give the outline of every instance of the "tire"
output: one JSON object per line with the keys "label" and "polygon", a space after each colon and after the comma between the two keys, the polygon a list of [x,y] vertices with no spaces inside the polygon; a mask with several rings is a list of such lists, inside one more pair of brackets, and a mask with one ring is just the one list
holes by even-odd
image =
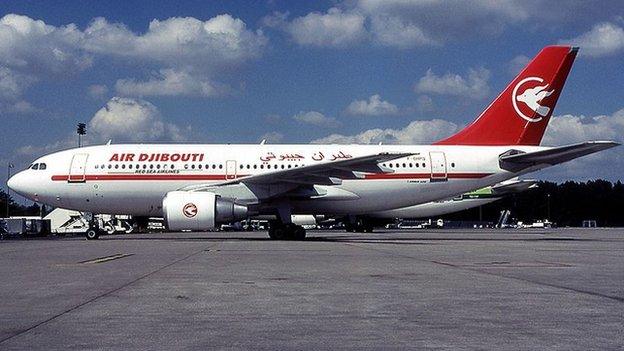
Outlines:
{"label": "tire", "polygon": [[279,225],[272,225],[271,227],[270,225],[268,232],[270,239],[275,240],[283,240],[287,238],[288,231],[286,227],[287,226]]}
{"label": "tire", "polygon": [[304,240],[306,236],[306,230],[302,226],[298,226],[294,229],[293,234],[293,239],[296,240]]}
{"label": "tire", "polygon": [[99,239],[99,232],[95,229],[89,229],[85,234],[86,239],[89,240],[95,240]]}
{"label": "tire", "polygon": [[280,226],[274,229],[274,240],[284,240],[288,238],[288,230],[284,226]]}

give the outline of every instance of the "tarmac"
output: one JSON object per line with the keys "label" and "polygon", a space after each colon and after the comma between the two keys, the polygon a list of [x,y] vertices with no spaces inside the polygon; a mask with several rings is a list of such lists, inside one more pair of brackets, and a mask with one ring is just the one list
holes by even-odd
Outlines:
{"label": "tarmac", "polygon": [[269,241],[265,232],[171,233],[103,236],[99,241],[87,241],[79,237],[0,241],[0,350],[135,349],[165,350],[178,349],[320,349],[553,350],[607,350],[624,348],[624,229],[556,229],[548,230],[457,230],[379,231],[370,235],[328,231],[311,231],[306,241]]}

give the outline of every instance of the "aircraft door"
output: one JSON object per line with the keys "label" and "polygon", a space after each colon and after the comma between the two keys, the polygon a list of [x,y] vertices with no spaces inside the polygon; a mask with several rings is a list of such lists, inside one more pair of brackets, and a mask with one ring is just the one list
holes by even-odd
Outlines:
{"label": "aircraft door", "polygon": [[88,154],[84,153],[79,154],[75,154],[72,159],[70,167],[68,182],[85,182],[86,178],[85,177],[87,158],[88,160]]}
{"label": "aircraft door", "polygon": [[236,177],[237,167],[236,169],[237,163],[235,160],[227,160],[226,163],[226,180],[229,180],[237,178]]}
{"label": "aircraft door", "polygon": [[447,181],[447,167],[446,160],[444,152],[436,151],[432,151],[434,152],[430,152],[431,176],[431,181]]}

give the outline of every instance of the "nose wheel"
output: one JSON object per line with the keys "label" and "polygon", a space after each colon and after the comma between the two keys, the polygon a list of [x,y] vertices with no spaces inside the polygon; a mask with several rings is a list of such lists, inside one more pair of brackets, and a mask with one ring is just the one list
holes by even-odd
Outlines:
{"label": "nose wheel", "polygon": [[269,228],[268,232],[270,238],[274,240],[304,240],[306,236],[306,230],[302,226],[293,224],[293,223],[282,224],[278,222],[271,222]]}
{"label": "nose wheel", "polygon": [[89,240],[95,240],[99,239],[99,235],[100,235],[98,230],[94,228],[89,228],[85,234],[86,239]]}

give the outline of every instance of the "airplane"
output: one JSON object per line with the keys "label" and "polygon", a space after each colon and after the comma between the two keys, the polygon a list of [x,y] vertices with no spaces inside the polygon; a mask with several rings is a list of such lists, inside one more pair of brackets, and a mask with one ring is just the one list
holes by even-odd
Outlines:
{"label": "airplane", "polygon": [[[14,175],[7,183],[11,189],[34,201],[57,207],[101,214],[126,214],[136,216],[161,216],[171,231],[198,231],[211,229],[220,224],[262,215],[275,215],[268,232],[270,239],[296,240],[305,239],[305,229],[291,222],[292,214],[314,214],[332,216],[365,214],[421,204],[455,196],[619,145],[611,141],[592,141],[557,147],[547,147],[539,145],[578,50],[569,46],[550,46],[544,48],[473,122],[455,134],[430,145],[285,145],[113,144],[76,148],[49,154],[35,160],[29,168]],[[98,239],[99,231],[95,227],[87,232],[87,239]]]}
{"label": "airplane", "polygon": [[499,200],[507,195],[520,192],[537,187],[537,180],[526,180],[512,179],[497,184],[479,189],[454,197],[422,204],[370,213],[370,214],[347,217],[344,221],[346,230],[353,232],[372,232],[375,226],[382,226],[386,224],[392,223],[397,219],[410,219],[429,218],[457,212],[485,205]]}

